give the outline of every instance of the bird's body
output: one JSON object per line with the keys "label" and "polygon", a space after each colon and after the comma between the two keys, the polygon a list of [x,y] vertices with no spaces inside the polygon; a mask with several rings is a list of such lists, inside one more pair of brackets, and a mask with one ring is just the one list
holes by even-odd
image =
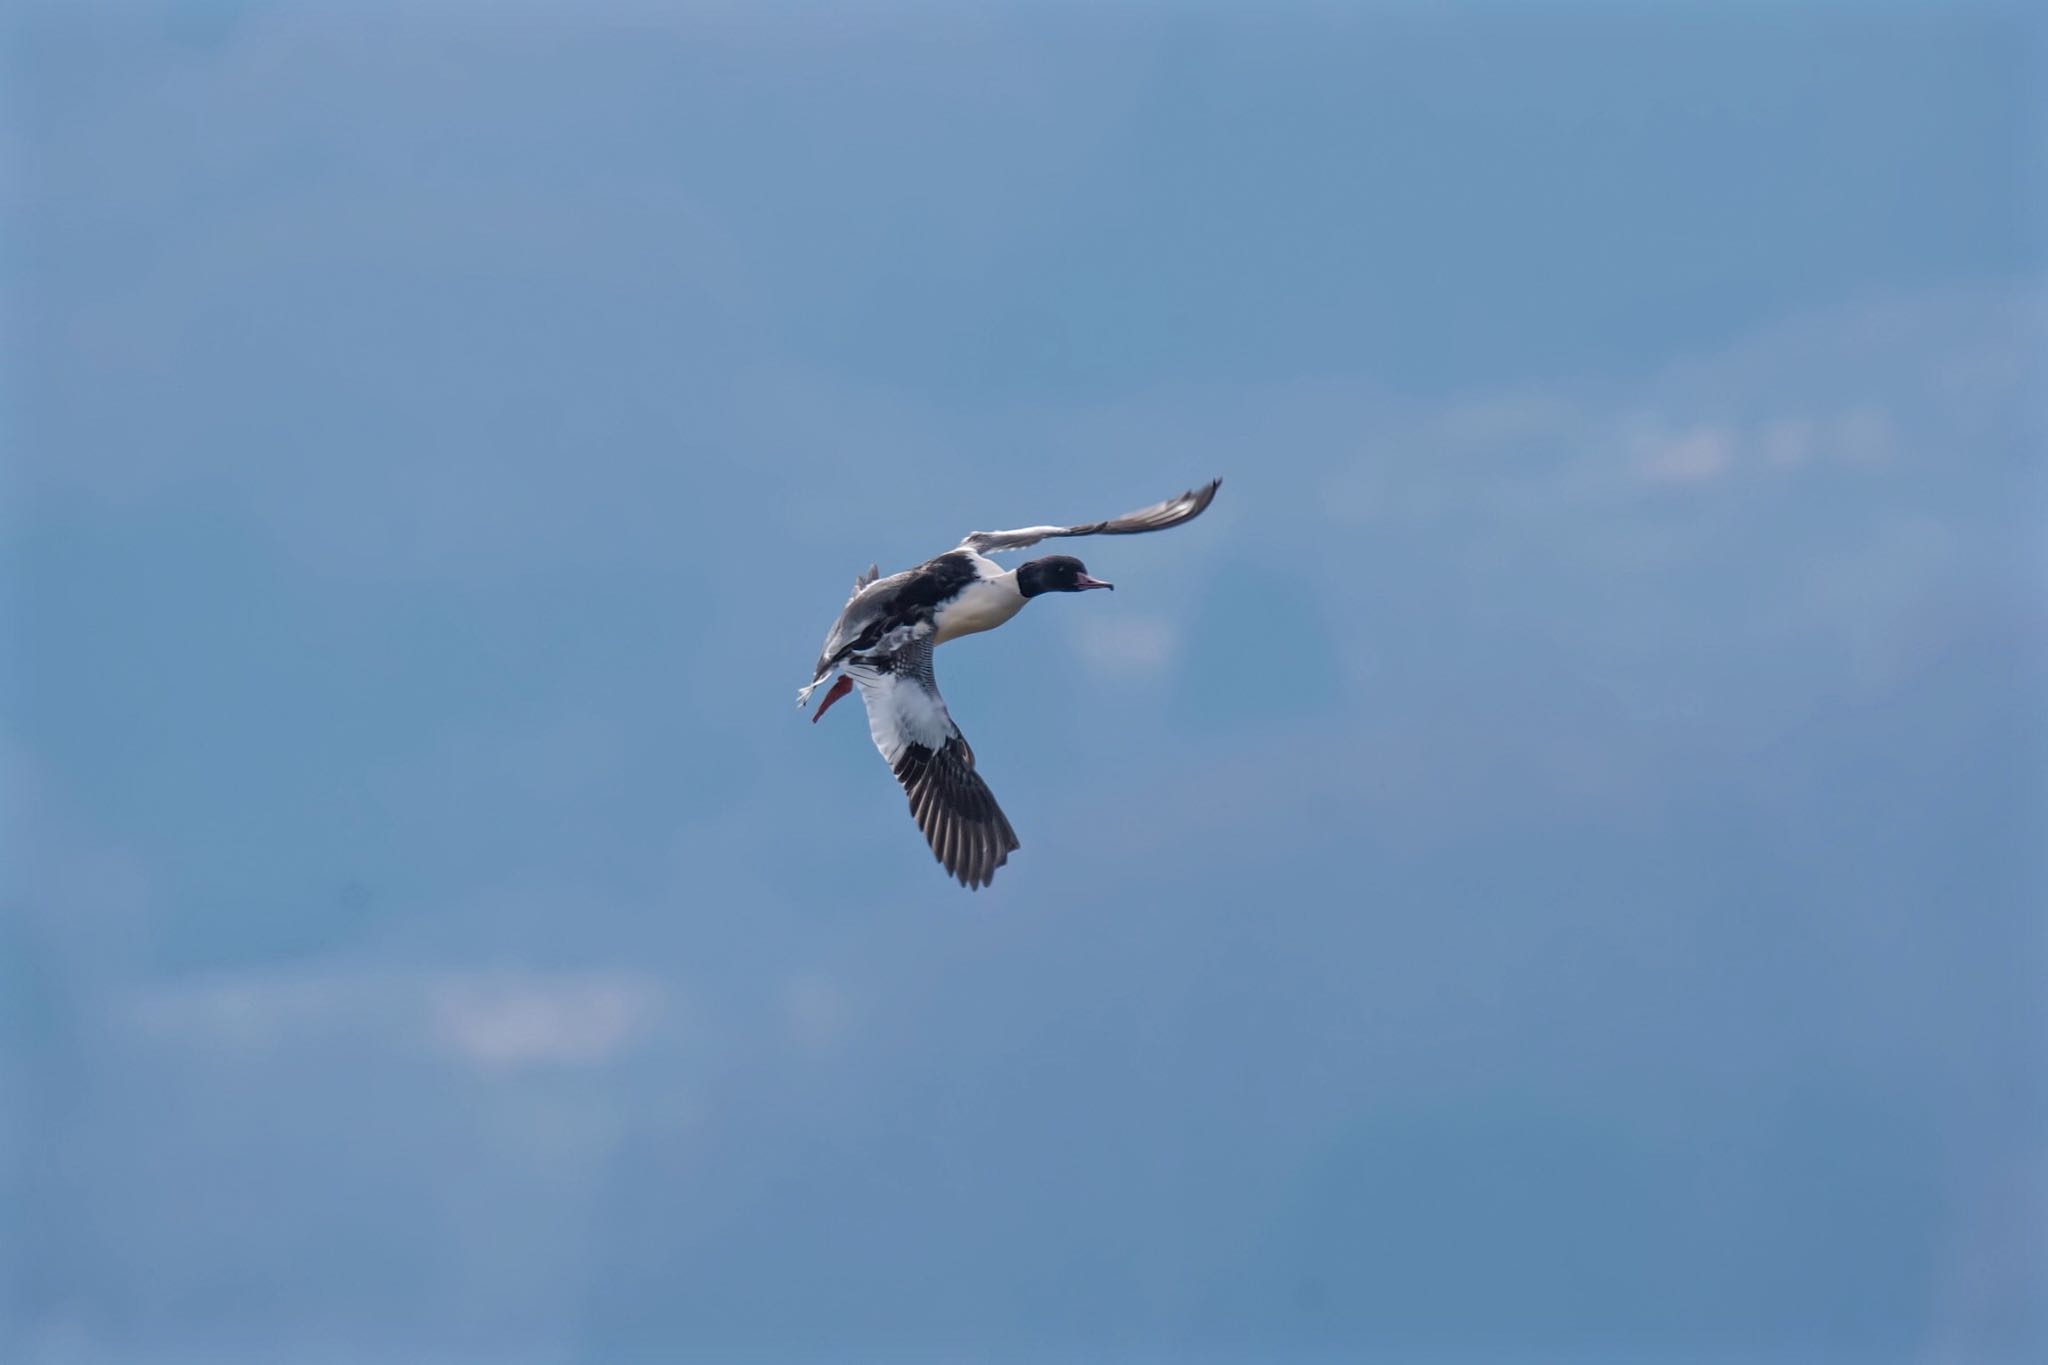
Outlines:
{"label": "bird's body", "polygon": [[965,635],[992,629],[1014,617],[1028,600],[1018,582],[1017,571],[1008,571],[979,553],[957,549],[938,556],[913,569],[883,578],[863,577],[828,637],[817,667],[818,678],[829,672],[838,653],[877,630],[930,626],[934,645]]}
{"label": "bird's body", "polygon": [[934,855],[964,886],[985,886],[1020,843],[974,766],[974,755],[948,713],[932,672],[932,653],[938,644],[1003,625],[1038,594],[1112,587],[1089,576],[1078,559],[1055,554],[1006,571],[987,555],[1025,547],[1047,537],[1139,533],[1179,525],[1206,509],[1221,481],[1108,522],[971,534],[957,547],[907,571],[882,578],[874,566],[856,580],[854,592],[829,632],[810,683],[798,693],[801,707],[836,669],[844,672],[813,717],[814,722],[855,685],[861,690],[875,744],[898,778]]}
{"label": "bird's body", "polygon": [[977,576],[935,611],[933,644],[938,645],[963,636],[991,630],[1007,622],[1021,611],[1028,600],[1018,583],[1016,571],[1005,572],[993,561],[972,552],[954,551],[944,558],[965,558]]}

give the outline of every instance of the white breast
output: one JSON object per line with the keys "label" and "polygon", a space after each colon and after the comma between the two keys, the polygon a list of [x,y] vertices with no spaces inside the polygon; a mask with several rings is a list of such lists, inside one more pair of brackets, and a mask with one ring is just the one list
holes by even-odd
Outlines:
{"label": "white breast", "polygon": [[997,576],[984,578],[969,585],[935,614],[934,645],[962,636],[990,630],[1008,621],[1019,612],[1027,600],[1018,588],[1014,573],[998,573]]}

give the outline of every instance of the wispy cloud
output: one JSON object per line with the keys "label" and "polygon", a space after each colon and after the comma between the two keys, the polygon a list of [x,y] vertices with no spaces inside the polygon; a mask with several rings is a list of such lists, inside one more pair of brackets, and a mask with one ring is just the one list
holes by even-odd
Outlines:
{"label": "wispy cloud", "polygon": [[296,1048],[333,1036],[372,1037],[405,1050],[436,1053],[466,1067],[495,1070],[534,1066],[589,1067],[611,1063],[648,1037],[664,1013],[669,993],[651,978],[625,971],[449,971],[316,968],[227,974],[146,988],[135,995],[129,1017],[147,1037],[175,1045],[260,1053]]}
{"label": "wispy cloud", "polygon": [[445,1048],[463,1060],[493,1068],[543,1064],[589,1066],[612,1060],[642,1036],[659,1012],[663,994],[651,981],[627,974],[516,973],[439,979],[430,984],[429,995],[436,1037]]}
{"label": "wispy cloud", "polygon": [[1162,617],[1134,614],[1105,619],[1080,619],[1073,625],[1073,645],[1085,664],[1099,676],[1112,679],[1135,679],[1159,676],[1171,667],[1179,650],[1180,632],[1176,625]]}
{"label": "wispy cloud", "polygon": [[1723,477],[1730,470],[1735,440],[1728,430],[1711,426],[1698,426],[1665,436],[1638,438],[1636,467],[1641,477],[1652,483],[1683,484],[1709,482]]}
{"label": "wispy cloud", "polygon": [[1703,423],[1667,431],[1643,431],[1634,438],[1635,470],[1649,483],[1682,485],[1712,482],[1729,476],[1760,477],[1815,466],[1877,466],[1895,458],[1900,442],[1894,417],[1872,403],[1832,413],[1782,415],[1750,423]]}
{"label": "wispy cloud", "polygon": [[2012,281],[2003,286],[1913,293],[1793,318],[1672,364],[1633,387],[1589,382],[1538,393],[1479,394],[1433,406],[1363,401],[1348,416],[1361,451],[1332,479],[1324,509],[1338,522],[1358,524],[1439,516],[1444,498],[1461,497],[1468,512],[1548,512],[1563,503],[1598,504],[1628,497],[1648,487],[1672,491],[1830,470],[1843,476],[1967,455],[1973,443],[2007,439],[2024,426],[2028,357],[2040,351],[2044,300],[2037,285]]}

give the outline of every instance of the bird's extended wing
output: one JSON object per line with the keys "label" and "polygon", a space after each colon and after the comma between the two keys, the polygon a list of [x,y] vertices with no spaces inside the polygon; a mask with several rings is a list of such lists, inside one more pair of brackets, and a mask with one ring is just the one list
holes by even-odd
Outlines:
{"label": "bird's extended wing", "polygon": [[932,643],[926,638],[909,641],[887,656],[857,655],[846,661],[846,672],[858,686],[868,713],[872,738],[905,791],[912,814],[939,862],[963,885],[973,889],[991,884],[995,870],[1020,846],[1012,827],[974,767],[974,756],[938,692],[932,672]]}
{"label": "bird's extended wing", "polygon": [[984,554],[1027,548],[1046,538],[1144,533],[1171,528],[1197,517],[1209,506],[1222,482],[1220,478],[1169,499],[1110,520],[1070,526],[1042,526],[1003,531],[974,532],[961,541],[961,548]]}

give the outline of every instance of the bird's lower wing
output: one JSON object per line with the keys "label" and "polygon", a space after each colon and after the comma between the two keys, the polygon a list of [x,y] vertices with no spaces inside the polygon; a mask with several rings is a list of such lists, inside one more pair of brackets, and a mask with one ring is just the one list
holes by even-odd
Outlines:
{"label": "bird's lower wing", "polygon": [[952,720],[934,683],[929,640],[912,642],[888,657],[861,656],[847,661],[846,672],[860,688],[875,743],[905,791],[911,813],[939,862],[964,886],[977,888],[991,884],[994,873],[1021,844],[987,785],[975,770],[973,752]]}
{"label": "bird's lower wing", "polygon": [[1046,538],[1147,533],[1177,526],[1201,514],[1211,504],[1222,480],[1216,479],[1203,486],[1110,520],[1071,526],[1042,526],[1003,531],[974,532],[961,542],[961,547],[979,553],[992,553],[1026,548]]}
{"label": "bird's lower wing", "polygon": [[963,738],[957,735],[935,751],[920,745],[909,746],[893,765],[895,774],[905,791],[911,811],[937,859],[962,885],[974,889],[991,884],[995,872],[1021,844],[986,783],[975,773],[973,753]]}

